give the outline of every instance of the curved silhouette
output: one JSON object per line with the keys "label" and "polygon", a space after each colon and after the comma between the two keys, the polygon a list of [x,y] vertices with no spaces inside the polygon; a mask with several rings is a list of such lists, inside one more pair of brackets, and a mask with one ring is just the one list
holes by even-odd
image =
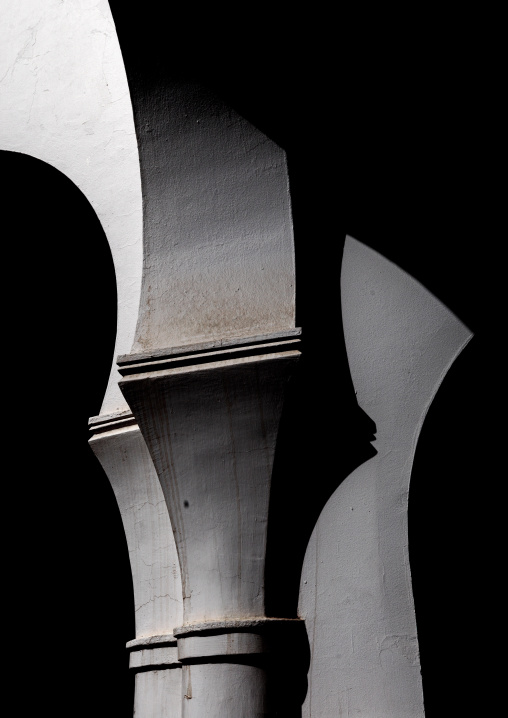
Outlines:
{"label": "curved silhouette", "polygon": [[[110,250],[101,225],[89,201],[70,179],[49,164],[24,154],[0,151],[0,165],[4,187],[3,217],[4,231],[4,280],[10,289],[4,312],[4,351],[9,350],[8,375],[13,401],[9,403],[9,436],[6,447],[13,460],[4,489],[4,506],[17,514],[4,570],[17,616],[15,626],[35,627],[47,637],[45,657],[31,677],[31,695],[46,696],[54,671],[59,669],[59,688],[52,701],[55,716],[69,713],[83,718],[97,713],[97,695],[101,696],[101,715],[132,716],[133,679],[128,672],[124,645],[133,632],[132,583],[127,548],[115,497],[88,445],[88,416],[99,411],[110,370],[116,330],[116,282]],[[99,644],[107,659],[98,661]],[[91,670],[94,683],[93,691],[89,688]]]}

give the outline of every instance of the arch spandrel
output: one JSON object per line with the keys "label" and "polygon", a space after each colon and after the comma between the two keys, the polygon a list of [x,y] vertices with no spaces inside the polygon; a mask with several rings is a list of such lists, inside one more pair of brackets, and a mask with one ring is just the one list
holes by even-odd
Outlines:
{"label": "arch spandrel", "polygon": [[[119,44],[109,5],[106,1],[87,3],[72,0],[63,3],[56,0],[25,0],[3,4],[2,39],[0,43],[0,89],[2,97],[0,112],[0,148],[33,156],[57,168],[73,181],[92,205],[103,227],[112,252],[117,282],[118,304],[117,337],[114,356],[129,351],[133,342],[141,289],[142,257],[142,205],[138,153],[129,91]],[[118,374],[114,361],[101,411],[105,414],[127,410],[128,406],[118,388]],[[80,221],[72,217],[69,226],[69,242],[73,241],[72,221]],[[93,279],[89,290],[93,297]]]}

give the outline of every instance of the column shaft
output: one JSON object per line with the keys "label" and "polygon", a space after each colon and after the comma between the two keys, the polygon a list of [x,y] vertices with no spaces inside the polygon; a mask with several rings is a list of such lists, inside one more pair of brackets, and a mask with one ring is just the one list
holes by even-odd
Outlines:
{"label": "column shaft", "polygon": [[265,615],[265,561],[271,481],[276,442],[286,384],[300,356],[294,330],[287,336],[277,335],[226,349],[219,346],[176,350],[166,356],[122,358],[119,369],[125,376],[120,385],[146,441],[166,499],[182,569],[183,625],[174,631],[178,641],[178,657],[185,667],[182,688],[184,718],[231,718],[280,715],[279,707],[292,699],[286,691],[281,705],[270,688],[271,678],[286,659],[286,651],[298,651],[298,640],[286,641],[290,632],[301,637],[302,622],[283,615],[273,619]]}

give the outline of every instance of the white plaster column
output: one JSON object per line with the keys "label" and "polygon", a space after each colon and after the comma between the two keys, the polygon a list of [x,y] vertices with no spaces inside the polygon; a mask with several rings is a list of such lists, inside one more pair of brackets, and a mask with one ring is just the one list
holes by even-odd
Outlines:
{"label": "white plaster column", "polygon": [[101,464],[112,485],[121,514],[128,545],[134,587],[136,637],[127,644],[130,654],[130,668],[136,671],[135,715],[141,718],[179,718],[181,702],[181,666],[179,662],[173,628],[181,624],[182,616],[181,584],[179,564],[171,526],[164,498],[156,472],[142,436],[130,411],[107,416],[101,415],[90,420],[92,435],[90,445]]}
{"label": "white plaster column", "polygon": [[[136,714],[164,717],[180,712],[175,701],[179,678],[173,628],[180,623],[180,654],[186,665],[184,711],[224,716],[265,712],[267,661],[278,641],[300,623],[281,615],[273,622],[264,614],[264,560],[271,471],[285,384],[299,355],[294,320],[294,255],[285,152],[217,98],[196,85],[169,82],[160,87],[133,86],[134,118],[122,59],[110,10],[106,0],[28,0],[6,3],[8,34],[2,46],[2,109],[0,143],[4,149],[30,154],[51,164],[70,177],[89,199],[104,227],[113,255],[118,287],[118,327],[116,353],[130,356],[120,361],[129,399],[136,408],[135,418],[118,389],[118,373],[114,365],[100,415],[91,419],[91,444],[114,489],[125,528],[133,572],[137,637],[130,642],[131,664],[137,671]],[[151,401],[179,403],[176,422],[149,407]],[[189,511],[184,522],[176,492],[189,488]],[[180,560],[185,567],[182,598],[172,529],[177,537]],[[176,480],[167,453],[179,436]],[[185,630],[203,624],[203,648]],[[139,374],[158,374],[162,360],[164,380],[145,383]],[[196,674],[192,700],[188,693],[191,670]],[[233,688],[240,675],[244,698]],[[155,418],[160,426],[156,437],[149,422]],[[144,205],[142,209],[140,163],[143,174]],[[141,208],[143,212],[143,253],[141,245]],[[185,617],[178,614],[184,601]],[[171,368],[164,374],[168,356]]]}
{"label": "white plaster column", "polygon": [[[130,643],[131,665],[137,671],[136,714],[164,717],[178,713],[180,671],[174,635],[178,635],[180,657],[185,664],[184,709],[189,715],[211,710],[222,716],[227,703],[229,714],[265,712],[269,664],[284,638],[285,651],[302,625],[291,616],[266,617],[264,605],[264,566],[271,473],[285,384],[298,358],[298,332],[294,328],[294,255],[285,152],[218,99],[198,86],[175,83],[147,92],[143,86],[135,90],[136,137],[130,97],[118,42],[108,2],[28,0],[6,4],[8,34],[2,44],[0,145],[5,149],[30,154],[55,166],[73,180],[91,202],[105,230],[113,255],[118,287],[118,327],[116,347],[135,417],[118,389],[118,373],[114,365],[100,415],[91,419],[91,444],[114,489],[126,533],[134,581],[136,636]],[[161,393],[154,401],[179,402],[177,421],[168,423],[166,414],[146,410],[154,398],[140,375],[165,370],[167,357],[171,366],[163,381],[148,385]],[[178,477],[173,479],[166,452],[179,435],[186,438],[178,446]],[[182,490],[182,475],[190,509],[183,522],[175,490]],[[141,244],[141,163],[145,193],[143,255]],[[173,531],[185,570],[182,595]],[[163,426],[156,439],[149,423],[155,417]],[[193,704],[187,690],[194,672]],[[244,697],[233,688],[239,675]],[[202,448],[202,461],[191,464]]]}
{"label": "white plaster column", "polygon": [[[0,149],[31,155],[52,165],[72,180],[88,199],[103,226],[111,250],[116,274],[118,305],[115,356],[130,350],[134,339],[140,299],[143,260],[142,241],[142,201],[138,149],[128,85],[113,18],[107,0],[6,0],[2,5],[2,37],[0,43]],[[133,574],[136,618],[136,639],[129,645],[132,668],[137,670],[135,707],[138,717],[171,718],[180,714],[181,671],[176,656],[176,642],[171,631],[181,623],[181,592],[178,560],[164,498],[146,446],[119,388],[117,367],[114,361],[100,414],[90,420],[93,436],[90,442],[115,491],[126,534]],[[67,388],[69,402],[73,401],[72,386]],[[69,242],[73,241],[72,225],[69,227]]]}

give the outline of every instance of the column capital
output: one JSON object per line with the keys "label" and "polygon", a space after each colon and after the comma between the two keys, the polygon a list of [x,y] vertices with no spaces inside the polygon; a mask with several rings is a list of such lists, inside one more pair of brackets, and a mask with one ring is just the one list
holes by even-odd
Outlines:
{"label": "column capital", "polygon": [[264,595],[266,545],[272,468],[286,384],[300,357],[300,328],[289,331],[231,341],[181,347],[151,356],[121,357],[119,367],[124,376],[119,384],[139,424],[156,468],[169,510],[182,570],[184,610],[184,624],[266,619]]}

